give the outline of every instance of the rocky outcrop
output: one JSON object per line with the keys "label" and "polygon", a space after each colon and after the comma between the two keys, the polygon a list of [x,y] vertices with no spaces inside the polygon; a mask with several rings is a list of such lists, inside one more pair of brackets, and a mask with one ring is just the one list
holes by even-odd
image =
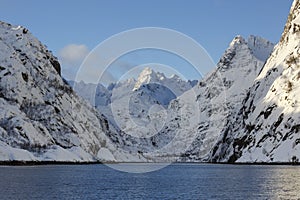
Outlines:
{"label": "rocky outcrop", "polygon": [[247,94],[242,104],[238,113],[232,117],[225,129],[223,130],[221,138],[211,153],[211,161],[218,162],[294,162],[299,159],[300,155],[299,136],[299,125],[300,113],[298,100],[300,96],[299,85],[300,63],[299,59],[300,55],[300,36],[297,28],[300,23],[300,19],[299,12],[300,12],[299,1],[295,0],[293,4],[280,41],[276,46],[272,54],[269,58]]}

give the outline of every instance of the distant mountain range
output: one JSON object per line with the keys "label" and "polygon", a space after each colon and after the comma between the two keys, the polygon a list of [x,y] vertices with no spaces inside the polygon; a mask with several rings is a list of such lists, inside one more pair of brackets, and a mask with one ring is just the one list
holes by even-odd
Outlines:
{"label": "distant mountain range", "polygon": [[76,92],[94,106],[107,117],[109,121],[120,127],[124,132],[130,135],[134,135],[140,137],[148,137],[157,133],[162,121],[162,116],[157,112],[167,108],[170,102],[197,84],[197,81],[184,81],[177,76],[167,77],[162,73],[156,72],[149,67],[146,67],[140,74],[137,80],[131,79],[111,84],[106,88],[100,84],[87,84],[83,82],[76,83],[70,80],[70,83]]}
{"label": "distant mountain range", "polygon": [[60,65],[56,58],[24,27],[11,25],[0,21],[0,161],[50,161],[89,162],[93,161],[112,162],[159,162],[163,161],[192,162],[266,163],[277,162],[299,163],[300,153],[300,104],[299,100],[300,90],[300,31],[299,0],[295,0],[292,7],[280,41],[275,47],[272,43],[258,36],[250,36],[246,39],[239,35],[234,38],[213,71],[198,81],[184,81],[177,76],[167,77],[162,73],[153,71],[150,67],[144,69],[136,80],[131,79],[116,83],[106,87],[100,84],[89,84],[81,82],[65,81],[60,74]]}

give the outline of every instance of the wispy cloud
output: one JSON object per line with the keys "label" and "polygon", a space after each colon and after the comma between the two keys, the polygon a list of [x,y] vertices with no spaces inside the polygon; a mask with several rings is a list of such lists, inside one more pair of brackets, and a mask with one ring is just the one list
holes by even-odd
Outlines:
{"label": "wispy cloud", "polygon": [[81,81],[93,83],[101,82],[102,84],[107,85],[112,82],[116,82],[117,81],[132,68],[136,65],[131,63],[126,60],[118,59],[113,62],[114,58],[111,57],[110,54],[106,55],[105,53],[99,53],[95,51],[90,52],[87,46],[83,44],[69,44],[60,50],[58,57],[62,67],[62,74],[66,79],[71,80]]}
{"label": "wispy cloud", "polygon": [[[62,67],[62,74],[66,79],[71,80],[76,80],[80,74],[78,81],[82,80],[86,82],[91,82],[95,83],[98,81],[105,83],[103,84],[108,84],[116,81],[112,74],[108,70],[104,70],[103,67],[104,66],[102,63],[105,58],[103,58],[97,54],[93,53],[89,55],[90,51],[86,45],[82,44],[69,44],[60,50],[58,57]],[[83,62],[85,58],[89,58],[84,62]]]}
{"label": "wispy cloud", "polygon": [[86,45],[80,44],[81,45],[75,44],[69,44],[59,51],[59,57],[61,61],[62,62],[68,65],[75,65],[75,66],[81,63],[86,56],[88,55],[89,51],[89,50]]}
{"label": "wispy cloud", "polygon": [[62,68],[62,73],[63,77],[69,80],[74,80],[76,76],[76,74],[80,66],[87,55],[88,55],[90,51],[86,45],[82,44],[69,44],[60,50],[58,54],[58,58],[61,64]]}

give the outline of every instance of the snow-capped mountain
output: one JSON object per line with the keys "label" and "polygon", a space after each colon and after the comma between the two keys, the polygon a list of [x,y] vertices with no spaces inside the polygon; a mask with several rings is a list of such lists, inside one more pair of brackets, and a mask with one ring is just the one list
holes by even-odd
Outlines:
{"label": "snow-capped mountain", "polygon": [[[189,82],[182,81],[177,75],[167,79],[162,73],[156,72],[149,68],[145,68],[140,74],[137,80],[131,79],[120,83],[114,84],[109,95],[111,104],[97,107],[115,126],[120,128],[123,132],[119,134],[115,134],[111,135],[111,139],[117,142],[118,147],[133,152],[141,152],[147,157],[156,160],[171,161],[178,160],[191,161],[202,160],[209,152],[217,140],[227,123],[227,118],[236,114],[240,108],[250,86],[261,70],[263,65],[273,49],[274,45],[268,41],[262,38],[254,36],[250,36],[247,40],[237,35],[232,41],[217,65],[216,69],[205,77],[196,85],[192,88]],[[98,93],[94,93],[96,102]],[[81,92],[75,88],[79,95]]]}
{"label": "snow-capped mountain", "polygon": [[276,46],[272,54],[269,58],[247,94],[239,111],[235,116],[228,121],[226,129],[224,129],[222,136],[212,152],[211,161],[236,162],[298,162],[300,157],[300,96],[300,19],[300,0],[294,0],[292,7],[280,41]]}
{"label": "snow-capped mountain", "polygon": [[177,76],[168,77],[149,68],[143,70],[137,80],[131,79],[112,84],[106,88],[100,84],[70,83],[82,98],[78,96],[60,75],[60,66],[57,60],[27,29],[0,22],[0,160],[45,161],[93,161],[97,160],[110,161],[182,161],[237,162],[299,162],[300,152],[300,105],[298,101],[300,93],[300,15],[300,0],[295,0],[293,4],[280,42],[275,46],[265,39],[255,36],[250,36],[246,39],[240,36],[235,37],[213,71],[198,82],[183,81]]}
{"label": "snow-capped mountain", "polygon": [[[97,106],[97,96],[104,96],[94,93],[95,105],[115,126],[120,128],[123,132],[115,134],[110,134],[110,137],[116,144],[120,148],[130,152],[141,152],[146,157],[159,161],[168,161],[177,159],[184,154],[182,160],[187,161],[193,161],[202,159],[211,149],[226,124],[228,116],[234,115],[246,96],[248,88],[261,70],[266,58],[271,52],[274,45],[266,40],[259,37],[251,36],[246,40],[240,36],[236,36],[233,40],[219,62],[216,69],[210,74],[205,77],[196,85],[192,88],[189,82],[182,81],[179,77],[175,76],[168,78],[161,73],[155,72],[149,68],[145,68],[140,74],[137,80],[131,79],[115,84],[108,89],[102,90],[102,93],[109,97],[111,103],[107,106]],[[78,93],[84,96],[78,88],[88,91],[84,86],[74,87]],[[92,104],[93,100],[86,97]],[[80,85],[85,83],[76,83]]]}
{"label": "snow-capped mountain", "polygon": [[[195,85],[196,85],[197,81],[186,81],[182,80],[179,76],[175,74],[170,77],[166,77],[163,73],[157,72],[156,72],[149,67],[146,67],[140,74],[137,80],[133,89],[134,91],[145,85],[152,84],[156,84],[164,86],[168,88],[176,97],[181,95],[183,93],[190,89]],[[170,102],[166,102],[167,105]]]}
{"label": "snow-capped mountain", "polygon": [[[117,132],[104,116],[99,114],[74,93],[72,89],[60,76],[60,65],[57,60],[27,29],[20,26],[17,27],[0,21],[0,132],[0,160],[45,161],[86,161],[101,160],[105,161],[126,160],[127,157],[115,149],[113,145],[105,134]],[[130,160],[134,159],[134,156],[130,155]]]}
{"label": "snow-capped mountain", "polygon": [[130,79],[113,84],[109,87],[107,89],[100,84],[96,85],[92,84],[79,83],[75,83],[74,88],[76,92],[87,100],[101,112],[113,123],[127,134],[137,137],[149,137],[157,133],[161,129],[163,124],[161,119],[166,117],[166,112],[164,111],[169,105],[170,101],[181,95],[184,92],[192,88],[197,83],[194,81],[183,81],[179,76],[175,75],[167,77],[162,73],[156,72],[149,67],[146,67],[138,76],[137,80]]}
{"label": "snow-capped mountain", "polygon": [[[140,74],[137,80],[131,78],[127,80],[115,83],[111,83],[106,89],[101,83],[97,84],[87,83],[82,82],[76,83],[70,80],[69,83],[74,89],[77,93],[89,102],[96,107],[100,107],[109,105],[112,102],[125,96],[130,96],[140,89],[147,93],[151,93],[152,97],[156,100],[163,105],[168,105],[170,101],[190,89],[197,84],[197,80],[189,81],[185,81],[175,74],[170,77],[166,77],[163,73],[156,72],[149,67],[146,67]],[[169,90],[166,94],[162,91],[160,92],[155,90],[160,89],[160,87],[164,87]]]}
{"label": "snow-capped mountain", "polygon": [[169,146],[175,149],[188,150],[185,152],[176,152],[180,154],[184,153],[182,160],[189,161],[202,160],[208,153],[215,143],[224,127],[226,126],[228,117],[237,114],[237,109],[242,105],[242,101],[246,96],[248,89],[262,68],[266,58],[271,52],[274,46],[273,44],[264,39],[259,37],[251,36],[246,40],[240,36],[236,36],[232,41],[217,65],[216,69],[201,80],[198,85],[193,88],[190,92],[186,92],[171,103],[170,108],[173,118],[170,119],[170,124],[176,124],[175,129],[171,129],[167,132],[175,132],[179,135],[175,146]]}

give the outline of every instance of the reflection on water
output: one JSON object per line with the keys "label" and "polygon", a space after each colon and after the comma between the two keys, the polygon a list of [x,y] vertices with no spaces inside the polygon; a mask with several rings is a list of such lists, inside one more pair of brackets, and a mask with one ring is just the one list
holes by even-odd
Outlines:
{"label": "reflection on water", "polygon": [[173,164],[161,170],[148,173],[134,174],[117,171],[103,165],[49,165],[44,166],[0,167],[0,199],[212,199],[300,199],[300,166],[263,166],[229,165],[193,164]]}
{"label": "reflection on water", "polygon": [[270,191],[272,199],[300,199],[300,171],[299,167],[278,167],[271,170],[270,171],[268,178],[262,185],[265,191],[266,190]]}

